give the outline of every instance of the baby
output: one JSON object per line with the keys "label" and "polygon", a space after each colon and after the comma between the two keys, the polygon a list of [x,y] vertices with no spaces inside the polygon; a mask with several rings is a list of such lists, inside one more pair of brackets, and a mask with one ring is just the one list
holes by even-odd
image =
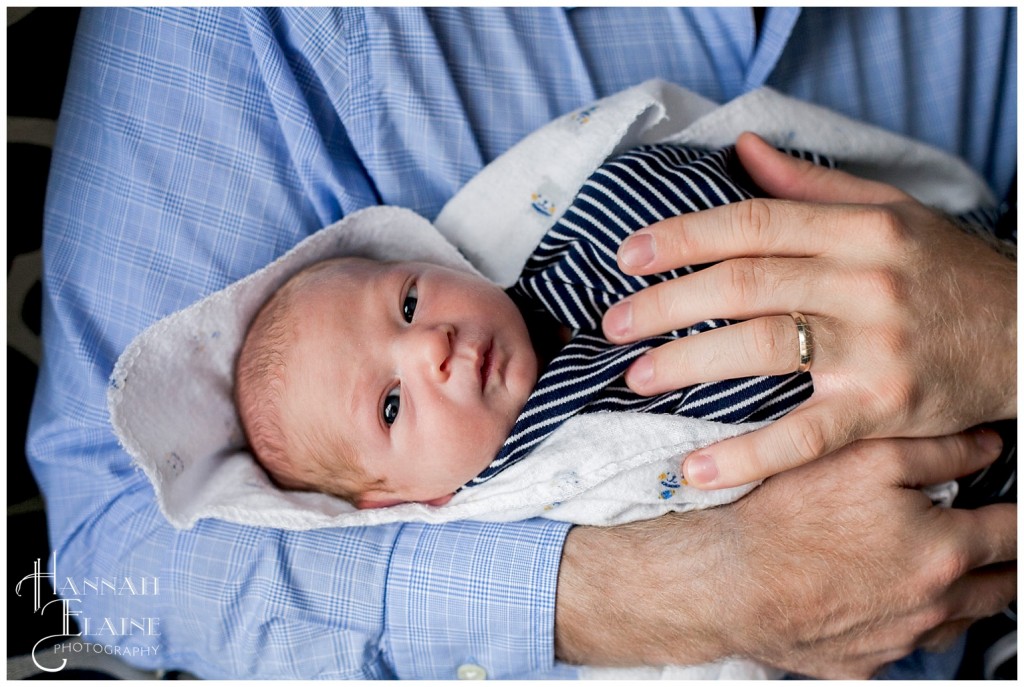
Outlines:
{"label": "baby", "polygon": [[460,487],[484,470],[499,450],[538,380],[538,361],[523,317],[507,293],[478,276],[426,263],[381,263],[357,257],[320,262],[294,276],[269,300],[253,322],[239,358],[236,387],[239,411],[256,457],[282,487],[330,492],[364,509],[414,501],[443,506]]}
{"label": "baby", "polygon": [[[333,493],[364,509],[409,502],[443,505],[461,488],[478,484],[522,458],[572,414],[608,410],[668,413],[733,422],[772,419],[796,406],[812,393],[808,374],[717,382],[645,399],[630,392],[621,374],[641,353],[669,339],[728,324],[722,320],[707,321],[684,331],[623,346],[610,345],[599,330],[602,313],[621,298],[655,282],[677,276],[677,271],[642,278],[622,276],[615,263],[615,249],[630,233],[664,217],[751,197],[732,148],[709,152],[663,145],[636,149],[605,163],[589,180],[565,214],[544,237],[509,293],[475,275],[424,263],[381,263],[359,258],[327,260],[298,273],[268,300],[252,323],[237,363],[236,401],[255,456],[281,487]],[[538,383],[539,360],[535,347],[547,336],[565,343]],[[537,310],[555,319],[531,330],[524,317],[534,318]]]}

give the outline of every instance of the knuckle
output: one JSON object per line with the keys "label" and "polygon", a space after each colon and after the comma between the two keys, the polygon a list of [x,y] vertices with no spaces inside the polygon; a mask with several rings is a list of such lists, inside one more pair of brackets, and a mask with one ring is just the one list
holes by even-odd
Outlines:
{"label": "knuckle", "polygon": [[765,372],[776,371],[783,371],[783,365],[787,352],[791,351],[788,339],[789,332],[781,318],[757,318],[749,322],[749,333],[752,340],[752,347],[753,351],[752,362],[759,365]]}
{"label": "knuckle", "polygon": [[867,290],[877,298],[886,303],[903,303],[907,301],[911,291],[909,279],[898,270],[890,266],[880,266],[869,270],[863,275],[862,282]]}
{"label": "knuckle", "polygon": [[769,276],[761,260],[746,258],[738,258],[722,263],[727,285],[727,291],[731,305],[738,308],[749,307],[763,300],[770,286]]}
{"label": "knuckle", "polygon": [[919,568],[911,575],[909,583],[916,592],[918,608],[917,616],[921,618],[922,631],[935,627],[945,619],[945,612],[941,600],[947,598],[949,589],[968,571],[966,555],[958,550],[952,549],[948,551],[934,551],[932,556],[927,556],[927,563]]}
{"label": "knuckle", "polygon": [[686,214],[670,219],[664,227],[652,228],[647,231],[653,236],[658,249],[658,257],[684,258],[698,253],[706,248],[699,239],[698,232],[687,231]]}
{"label": "knuckle", "polygon": [[771,204],[760,198],[754,198],[743,201],[735,206],[739,221],[740,234],[747,237],[750,243],[754,245],[762,245],[765,239],[769,238],[768,234],[772,225],[772,211]]}
{"label": "knuckle", "polygon": [[872,206],[863,210],[864,215],[863,219],[873,241],[884,247],[895,250],[903,250],[910,235],[909,228],[900,215],[895,209],[887,206]]}
{"label": "knuckle", "polygon": [[880,416],[889,420],[906,418],[917,404],[920,393],[919,384],[914,376],[900,369],[889,374],[875,392],[879,409]]}
{"label": "knuckle", "polygon": [[[646,294],[640,294],[634,297],[634,307],[641,307],[645,305],[650,309],[650,313],[656,321],[667,326],[673,319],[675,306],[677,299],[671,288],[671,282],[665,282],[647,290]],[[634,316],[634,321],[641,317],[647,316],[639,313]],[[648,298],[640,298],[646,295]]]}
{"label": "knuckle", "polygon": [[934,592],[941,592],[946,590],[962,577],[968,570],[967,554],[962,551],[954,550],[940,554],[932,565],[932,582],[931,587]]}
{"label": "knuckle", "polygon": [[816,458],[826,453],[829,442],[828,430],[820,420],[804,416],[800,417],[794,417],[789,429],[789,439],[797,456],[803,463]]}
{"label": "knuckle", "polygon": [[901,324],[885,324],[877,326],[873,333],[873,345],[884,360],[902,360],[906,358],[910,347],[912,337],[909,331]]}

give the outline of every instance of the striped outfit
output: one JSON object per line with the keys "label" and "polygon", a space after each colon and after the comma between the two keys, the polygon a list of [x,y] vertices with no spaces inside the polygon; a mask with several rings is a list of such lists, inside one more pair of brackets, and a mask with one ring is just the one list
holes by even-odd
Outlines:
{"label": "striped outfit", "polygon": [[[666,144],[636,148],[606,162],[589,178],[561,219],[550,229],[527,262],[519,281],[508,291],[518,303],[549,314],[572,331],[574,335],[544,371],[496,458],[465,487],[480,485],[522,459],[573,415],[605,411],[664,413],[729,423],[775,420],[809,398],[813,390],[809,373],[735,379],[699,384],[651,397],[638,396],[626,386],[623,374],[631,362],[649,350],[674,339],[728,325],[728,320],[712,319],[663,335],[624,345],[610,344],[600,331],[603,314],[617,301],[646,287],[705,267],[695,265],[644,277],[625,276],[618,268],[615,255],[622,242],[633,232],[659,220],[751,198],[758,192],[744,172],[732,146],[709,152]],[[999,459],[978,474],[961,480],[957,507],[973,507],[994,502],[1016,502],[1016,456],[1015,423],[998,423],[996,427],[1004,437],[1004,450]],[[984,208],[960,215],[960,223],[991,234],[996,232],[996,214]],[[831,161],[814,153],[788,152],[831,168]]]}
{"label": "striped outfit", "polygon": [[[732,147],[708,152],[675,145],[641,146],[606,162],[587,180],[561,219],[550,229],[527,262],[519,281],[509,290],[514,299],[548,313],[574,333],[570,341],[546,368],[497,457],[466,487],[480,485],[522,459],[569,418],[576,414],[609,411],[664,413],[730,423],[770,420],[786,414],[813,393],[809,373],[745,378],[699,384],[651,397],[638,396],[626,386],[623,374],[632,361],[650,349],[674,339],[728,325],[728,320],[716,319],[630,344],[616,345],[606,340],[601,331],[601,317],[615,302],[650,285],[696,271],[699,265],[643,277],[626,276],[618,269],[615,256],[618,248],[629,234],[661,219],[752,198],[758,191],[743,173]],[[813,162],[829,164],[821,156],[800,154]]]}

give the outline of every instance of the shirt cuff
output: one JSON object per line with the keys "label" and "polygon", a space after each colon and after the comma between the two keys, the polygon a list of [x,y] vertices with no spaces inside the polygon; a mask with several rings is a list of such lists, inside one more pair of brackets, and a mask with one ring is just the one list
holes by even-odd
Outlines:
{"label": "shirt cuff", "polygon": [[500,679],[525,678],[576,678],[577,669],[554,661],[554,616],[558,571],[564,540],[571,524],[538,519],[508,523],[457,522],[442,525],[404,524],[394,547],[386,584],[385,623],[385,651],[399,679],[450,679],[470,677]]}

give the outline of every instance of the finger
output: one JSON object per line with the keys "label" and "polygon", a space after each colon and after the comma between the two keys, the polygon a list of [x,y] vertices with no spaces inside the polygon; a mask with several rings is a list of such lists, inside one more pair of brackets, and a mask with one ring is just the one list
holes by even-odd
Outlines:
{"label": "finger", "polygon": [[969,572],[951,585],[948,597],[950,619],[970,622],[998,614],[1017,598],[1017,565],[1012,563]]}
{"label": "finger", "polygon": [[736,144],[737,153],[744,167],[754,182],[771,197],[811,202],[834,203],[855,203],[878,204],[908,200],[909,196],[893,186],[861,178],[793,157],[774,148],[758,136],[749,132],[740,135]]}
{"label": "finger", "polygon": [[[791,315],[757,318],[678,339],[653,349],[636,360],[625,373],[625,382],[635,392],[646,397],[703,382],[795,372],[799,364],[799,344],[797,328]],[[823,364],[819,355],[814,362],[819,367]]]}
{"label": "finger", "polygon": [[904,450],[901,454],[897,478],[900,484],[913,488],[919,488],[952,480],[980,470],[993,461],[1000,453],[1003,442],[996,431],[985,429],[934,438],[902,440]]}
{"label": "finger", "polygon": [[969,628],[976,619],[969,620],[958,620],[945,623],[925,634],[919,639],[919,648],[935,653],[943,652],[949,650],[956,642]]}
{"label": "finger", "polygon": [[716,264],[692,274],[655,284],[617,303],[605,313],[602,324],[605,335],[611,342],[624,343],[686,327],[710,318],[745,319],[794,311],[823,313],[838,312],[849,313],[849,306],[844,307],[839,298],[848,297],[846,270],[814,259],[770,258],[739,258]]}
{"label": "finger", "polygon": [[634,233],[620,247],[617,254],[619,268],[626,274],[645,275],[674,269],[684,265],[696,265],[734,257],[770,255],[800,257],[821,255],[842,239],[841,226],[857,219],[856,207],[831,207],[787,201],[756,198],[662,220]]}
{"label": "finger", "polygon": [[682,470],[689,485],[699,488],[722,488],[742,485],[804,464],[833,451],[855,439],[851,421],[853,414],[842,410],[837,411],[833,404],[824,402],[814,403],[812,399],[776,422],[751,433],[728,439],[689,455],[684,461]]}
{"label": "finger", "polygon": [[972,569],[1015,561],[1017,557],[1017,504],[994,504],[973,510],[952,510],[947,513],[960,521],[965,540],[970,542],[968,565]]}

